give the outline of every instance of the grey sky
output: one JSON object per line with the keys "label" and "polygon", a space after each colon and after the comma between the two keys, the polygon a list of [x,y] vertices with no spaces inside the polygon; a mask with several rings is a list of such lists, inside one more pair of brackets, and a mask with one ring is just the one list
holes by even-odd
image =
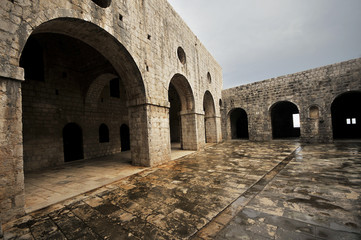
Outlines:
{"label": "grey sky", "polygon": [[361,0],[167,0],[175,9],[221,65],[223,69],[224,83],[224,88],[227,88],[305,70],[355,58],[361,57]]}

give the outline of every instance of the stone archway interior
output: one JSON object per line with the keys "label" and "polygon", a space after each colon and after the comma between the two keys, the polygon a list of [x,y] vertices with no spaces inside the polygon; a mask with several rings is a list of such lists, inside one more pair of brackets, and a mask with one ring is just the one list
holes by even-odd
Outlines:
{"label": "stone archway interior", "polygon": [[[21,57],[20,64],[25,70],[25,81],[22,85],[24,157],[24,170],[29,171],[61,164],[67,160],[77,160],[67,156],[79,155],[76,150],[71,154],[68,150],[63,152],[63,145],[62,134],[63,126],[70,122],[76,122],[83,131],[83,141],[84,145],[82,157],[86,159],[99,157],[120,152],[119,126],[121,122],[129,123],[128,110],[126,103],[127,99],[125,87],[113,65],[105,57],[92,47],[80,40],[63,34],[42,32],[31,35],[25,47]],[[99,126],[107,126],[107,137],[99,139]]]}
{"label": "stone archway interior", "polygon": [[291,138],[295,138],[300,137],[299,114],[298,109],[296,105],[290,102],[286,101],[282,101],[277,103],[272,106],[271,111],[271,115],[272,131],[273,139]]}
{"label": "stone archway interior", "polygon": [[233,110],[232,111],[230,115],[231,131],[231,138],[234,139],[247,139],[249,138],[248,127],[248,119],[247,114],[245,110],[241,108],[237,108]]}
{"label": "stone archway interior", "polygon": [[183,76],[179,74],[175,74],[171,80],[169,85],[168,94],[170,105],[169,115],[171,142],[176,143],[176,142],[180,143],[180,148],[186,150],[193,150],[198,148],[197,135],[196,128],[196,115],[194,111],[194,97],[192,89],[187,79]]}
{"label": "stone archway interior", "polygon": [[206,90],[206,92],[203,99],[204,119],[205,138],[205,142],[208,143],[216,142],[217,140],[216,120],[215,115],[215,109],[214,100],[210,92]]}
{"label": "stone archway interior", "polygon": [[334,139],[361,139],[361,92],[350,92],[341,95],[336,98],[332,104],[331,109],[332,119],[333,135]]}

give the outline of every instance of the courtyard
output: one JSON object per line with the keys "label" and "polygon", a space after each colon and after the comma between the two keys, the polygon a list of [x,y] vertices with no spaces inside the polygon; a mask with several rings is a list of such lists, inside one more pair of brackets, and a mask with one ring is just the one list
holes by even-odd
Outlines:
{"label": "courtyard", "polygon": [[80,194],[37,211],[30,212],[25,216],[3,226],[4,239],[235,239],[361,239],[361,142],[337,142],[333,144],[320,144],[304,145],[294,141],[253,142],[238,140],[233,140],[209,146],[204,151],[196,152],[156,167],[146,168],[139,172],[93,190]]}

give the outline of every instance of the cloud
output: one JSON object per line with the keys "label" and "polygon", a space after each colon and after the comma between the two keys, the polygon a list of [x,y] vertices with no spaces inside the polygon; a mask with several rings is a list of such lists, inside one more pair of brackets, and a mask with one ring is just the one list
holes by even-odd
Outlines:
{"label": "cloud", "polygon": [[361,51],[361,1],[357,0],[271,0],[227,0],[223,1],[215,0],[168,0],[171,4],[222,66],[224,75],[224,87],[226,88],[308,69],[354,58],[360,57]]}

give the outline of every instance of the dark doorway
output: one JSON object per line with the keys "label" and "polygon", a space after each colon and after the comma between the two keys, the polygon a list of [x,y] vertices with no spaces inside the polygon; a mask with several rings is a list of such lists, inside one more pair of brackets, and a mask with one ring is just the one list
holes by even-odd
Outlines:
{"label": "dark doorway", "polygon": [[121,152],[130,150],[130,133],[129,128],[126,124],[122,124],[120,128],[121,147]]}
{"label": "dark doorway", "polygon": [[248,119],[247,114],[245,110],[241,108],[237,108],[233,110],[232,111],[230,115],[231,131],[231,135],[232,139],[249,139],[248,126]]}
{"label": "dark doorway", "polygon": [[271,109],[272,129],[273,139],[288,138],[295,138],[300,137],[299,115],[299,111],[296,105],[290,102],[286,101],[282,101],[275,104]]}
{"label": "dark doorway", "polygon": [[170,83],[168,94],[169,101],[170,103],[169,118],[170,130],[170,134],[171,142],[175,142],[180,143],[181,141],[181,121],[180,117],[181,107],[181,102],[180,97],[177,91],[172,83]]}
{"label": "dark doorway", "polygon": [[75,123],[68,123],[63,129],[63,137],[64,157],[64,161],[67,162],[82,159],[84,158],[83,153],[83,143],[82,130],[80,126],[79,126]]}
{"label": "dark doorway", "polygon": [[337,97],[334,101],[331,106],[332,121],[333,131],[333,135],[334,139],[352,139],[361,138],[361,92],[349,92],[341,95]]}
{"label": "dark doorway", "polygon": [[102,143],[109,142],[109,130],[107,126],[108,125],[102,124],[101,124],[99,128],[99,142]]}

